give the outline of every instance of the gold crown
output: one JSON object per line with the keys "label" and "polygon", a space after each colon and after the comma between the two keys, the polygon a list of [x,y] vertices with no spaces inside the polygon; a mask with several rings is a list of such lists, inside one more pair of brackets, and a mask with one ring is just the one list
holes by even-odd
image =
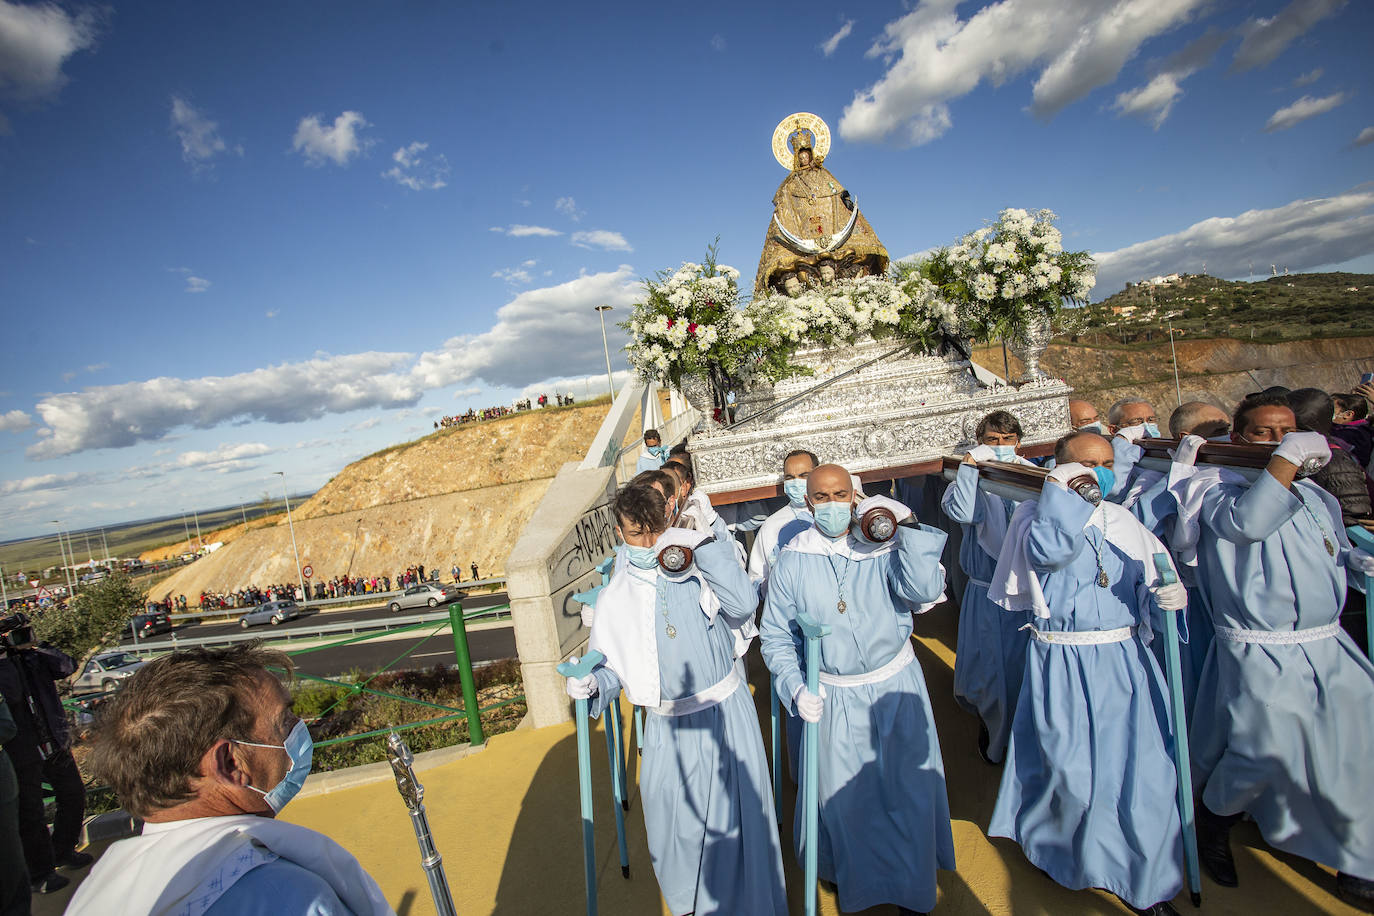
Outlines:
{"label": "gold crown", "polygon": [[792,133],[789,139],[789,144],[794,154],[804,148],[814,151],[814,133],[809,129],[802,127]]}

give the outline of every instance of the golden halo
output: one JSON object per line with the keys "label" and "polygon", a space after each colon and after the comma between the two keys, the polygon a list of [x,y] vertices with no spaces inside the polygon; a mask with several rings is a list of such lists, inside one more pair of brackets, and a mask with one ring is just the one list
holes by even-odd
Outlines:
{"label": "golden halo", "polygon": [[784,118],[775,129],[772,140],[772,150],[776,160],[786,169],[791,170],[793,166],[793,155],[788,142],[791,135],[799,129],[809,129],[814,135],[813,156],[817,163],[823,161],[830,147],[831,139],[829,128],[819,116],[806,112],[798,112]]}

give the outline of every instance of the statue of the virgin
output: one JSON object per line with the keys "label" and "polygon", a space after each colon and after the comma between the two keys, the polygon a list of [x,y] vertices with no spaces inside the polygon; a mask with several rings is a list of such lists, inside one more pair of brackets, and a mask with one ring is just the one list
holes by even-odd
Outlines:
{"label": "statue of the virgin", "polygon": [[830,145],[830,132],[824,121],[815,115],[803,112],[788,116],[775,129],[772,149],[779,163],[790,170],[773,197],[773,210],[755,282],[755,297],[776,291],[795,296],[804,287],[827,283],[835,278],[885,274],[888,264],[888,253],[860,211],[853,197],[823,164]]}

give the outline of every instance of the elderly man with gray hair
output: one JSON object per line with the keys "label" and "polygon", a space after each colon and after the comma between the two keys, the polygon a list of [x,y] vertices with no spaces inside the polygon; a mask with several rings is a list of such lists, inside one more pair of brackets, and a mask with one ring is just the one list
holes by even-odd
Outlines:
{"label": "elderly man with gray hair", "polygon": [[326,836],[274,818],[300,789],[312,765],[312,741],[304,722],[291,712],[291,696],[271,668],[291,669],[287,657],[254,641],[219,650],[193,649],[158,658],[134,675],[107,708],[98,725],[92,765],[130,813],[146,822],[141,836],[114,843],[100,859],[65,911],[70,916],[94,916],[112,913],[217,916],[250,912],[318,916],[379,916],[393,913],[378,886],[351,854]]}

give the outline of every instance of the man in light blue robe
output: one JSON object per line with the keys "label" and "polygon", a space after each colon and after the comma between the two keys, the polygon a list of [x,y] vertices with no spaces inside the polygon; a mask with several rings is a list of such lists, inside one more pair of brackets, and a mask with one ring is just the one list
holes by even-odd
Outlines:
{"label": "man in light blue robe", "polygon": [[1113,449],[1115,482],[1112,492],[1104,496],[1130,509],[1144,492],[1157,483],[1163,476],[1160,472],[1136,466],[1144,451],[1135,443],[1142,438],[1158,438],[1160,434],[1156,412],[1150,402],[1134,398],[1125,398],[1114,403],[1108,410],[1108,421],[1112,433],[1111,444]]}
{"label": "man in light blue robe", "polygon": [[[754,705],[735,653],[734,627],[753,617],[756,591],[729,544],[713,539],[709,532],[666,527],[667,503],[656,488],[630,484],[619,493],[614,504],[622,558],[611,581],[599,592],[589,646],[606,654],[606,661],[584,678],[569,678],[569,695],[592,699],[590,715],[599,716],[622,691],[632,703],[646,708],[640,790],[653,868],[669,911],[674,914],[752,914],[786,916],[787,906],[780,847],[766,757]],[[657,557],[669,547],[692,550],[692,564],[676,574],[661,568]]]}
{"label": "man in light blue robe", "polygon": [[1203,865],[1220,885],[1236,886],[1238,879],[1226,835],[1241,813],[1251,814],[1269,845],[1337,869],[1337,896],[1368,912],[1374,912],[1374,722],[1374,667],[1339,625],[1338,618],[1346,593],[1346,569],[1374,570],[1374,558],[1349,546],[1337,504],[1324,490],[1295,476],[1306,460],[1319,465],[1330,450],[1321,434],[1300,432],[1284,397],[1260,394],[1238,406],[1232,435],[1237,442],[1279,442],[1272,459],[1253,484],[1219,472],[1195,478],[1179,501],[1196,506],[1198,577],[1207,593],[1216,633],[1200,679],[1196,718],[1191,727],[1194,779],[1199,789],[1199,842]]}
{"label": "man in light blue robe", "polygon": [[660,434],[657,429],[646,429],[643,436],[643,449],[636,463],[636,474],[649,470],[657,470],[664,464],[667,454],[667,448],[662,445]]}
{"label": "man in light blue robe", "polygon": [[[956,867],[943,766],[926,684],[912,647],[912,606],[928,605],[941,597],[945,577],[939,562],[945,533],[916,523],[909,508],[883,496],[868,497],[857,506],[861,514],[875,507],[887,507],[900,523],[893,538],[880,545],[866,540],[854,524],[853,484],[848,472],[836,465],[821,465],[808,477],[808,499],[817,525],[792,540],[780,554],[770,576],[760,636],[763,655],[788,710],[819,724],[819,875],[836,884],[840,909],[853,912],[884,903],[897,904],[901,913],[928,912],[936,903],[936,869]],[[834,629],[818,645],[823,695],[812,694],[804,685],[805,645],[796,617],[802,613]],[[803,814],[799,795],[795,838],[800,845]]]}
{"label": "man in light blue robe", "polygon": [[1136,913],[1177,916],[1170,902],[1182,887],[1180,821],[1175,803],[1177,779],[1171,753],[1166,689],[1161,671],[1148,647],[1153,609],[1179,610],[1186,600],[1182,585],[1159,585],[1152,558],[1167,549],[1124,509],[1105,500],[1095,506],[1066,486],[1080,476],[1096,476],[1103,494],[1110,490],[1113,453],[1108,441],[1094,432],[1074,432],[1060,440],[1055,449],[1056,466],[1037,501],[1023,502],[1014,513],[988,594],[1009,610],[1032,613],[1032,636],[997,802],[987,835],[1016,840],[1029,861],[1066,888],[1100,887],[1114,893]]}
{"label": "man in light blue robe", "polygon": [[954,675],[954,696],[961,706],[980,717],[979,754],[987,763],[1000,763],[1004,756],[1021,685],[1029,636],[1022,629],[1027,617],[1010,613],[988,599],[987,589],[1000,554],[1008,520],[1016,502],[978,490],[977,462],[992,460],[1032,465],[1015,453],[1021,439],[1021,423],[1010,413],[998,410],[983,418],[974,434],[979,444],[969,452],[942,499],[941,508],[950,519],[965,526],[958,560],[968,579],[960,604]]}

